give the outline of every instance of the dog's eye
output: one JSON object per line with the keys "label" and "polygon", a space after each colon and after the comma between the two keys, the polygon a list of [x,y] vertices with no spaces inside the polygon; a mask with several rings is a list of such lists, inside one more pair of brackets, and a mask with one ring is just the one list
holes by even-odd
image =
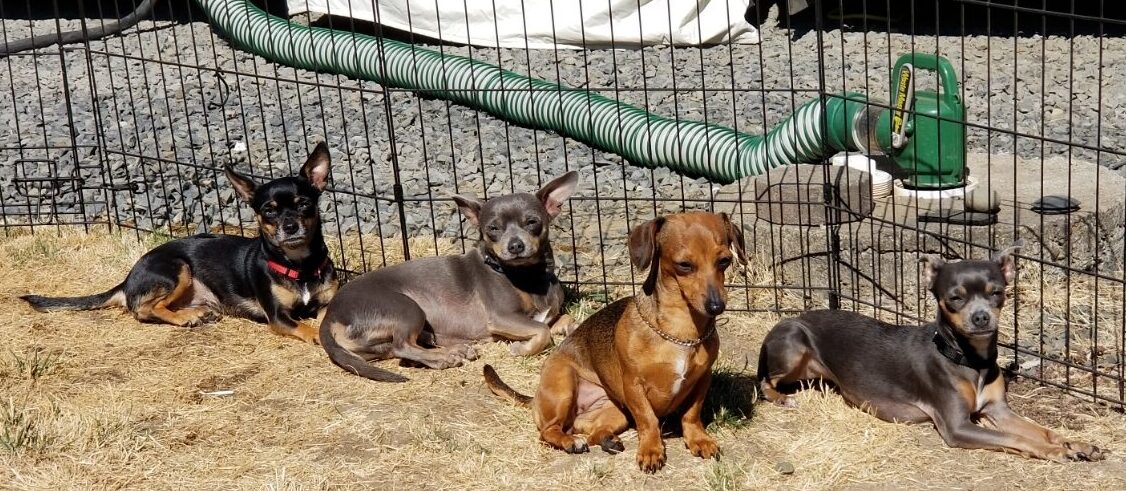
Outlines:
{"label": "dog's eye", "polygon": [[948,298],[948,302],[954,304],[962,302],[962,297],[958,296],[952,296]]}
{"label": "dog's eye", "polygon": [[727,268],[732,264],[732,259],[728,257],[722,257],[717,262],[717,268],[722,270]]}
{"label": "dog's eye", "polygon": [[527,226],[532,227],[539,225],[540,221],[538,219],[534,218],[529,218],[526,223]]}
{"label": "dog's eye", "polygon": [[690,262],[685,261],[681,261],[676,263],[676,267],[679,272],[684,273],[692,273],[695,269],[694,265]]}
{"label": "dog's eye", "polygon": [[277,213],[276,209],[272,206],[267,206],[262,208],[262,214],[269,218],[275,217]]}
{"label": "dog's eye", "polygon": [[995,298],[1001,298],[1005,295],[1004,294],[1003,290],[994,290],[991,295]]}
{"label": "dog's eye", "polygon": [[487,230],[492,233],[496,233],[501,231],[499,230],[501,230],[499,226],[494,224],[491,224],[487,226]]}

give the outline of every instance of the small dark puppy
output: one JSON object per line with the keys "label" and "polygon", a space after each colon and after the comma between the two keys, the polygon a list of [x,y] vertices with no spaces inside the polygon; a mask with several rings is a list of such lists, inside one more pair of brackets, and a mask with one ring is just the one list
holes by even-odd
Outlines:
{"label": "small dark puppy", "polygon": [[552,342],[549,325],[570,323],[569,316],[561,315],[563,290],[555,273],[549,235],[550,223],[577,187],[577,172],[570,172],[547,183],[537,194],[520,193],[493,198],[483,202],[463,195],[454,197],[462,213],[481,230],[479,246],[463,255],[417,259],[365,274],[345,285],[329,305],[320,329],[321,342],[331,360],[342,368],[376,381],[405,381],[405,377],[371,366],[368,361],[397,357],[437,369],[458,366],[477,357],[470,343],[492,339],[515,341],[510,348],[515,355],[532,355],[540,352]]}
{"label": "small dark puppy", "polygon": [[275,333],[295,337],[314,344],[318,340],[316,328],[298,320],[316,316],[336,292],[337,280],[322,236],[318,200],[327,183],[331,158],[325,144],[320,142],[303,166],[299,175],[276,179],[260,186],[226,166],[225,171],[240,197],[254,208],[260,228],[258,238],[209,234],[201,234],[169,242],[146,253],[133,267],[122,283],[103,293],[80,297],[49,297],[26,295],[21,297],[39,311],[84,310],[116,306],[126,307],[138,321],[193,326],[216,321],[225,314],[266,322]]}
{"label": "small dark puppy", "polygon": [[794,405],[793,399],[779,391],[780,387],[801,381],[822,379],[833,384],[849,404],[865,409],[879,418],[891,422],[933,423],[945,442],[952,447],[999,450],[1031,457],[1060,461],[1077,460],[1099,460],[1105,457],[1101,449],[1085,443],[1070,441],[1014,413],[1007,404],[1005,382],[997,362],[997,325],[1007,286],[1016,276],[1014,248],[999,253],[992,261],[964,261],[947,263],[939,256],[924,257],[924,282],[938,301],[938,321],[924,326],[895,326],[855,313],[843,311],[813,311],[779,322],[767,335],[761,348],[758,377],[766,399],[782,405]]}

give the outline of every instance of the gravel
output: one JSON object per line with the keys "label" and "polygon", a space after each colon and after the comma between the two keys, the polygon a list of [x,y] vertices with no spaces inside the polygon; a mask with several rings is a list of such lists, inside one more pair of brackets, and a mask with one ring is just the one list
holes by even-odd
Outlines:
{"label": "gravel", "polygon": [[[563,226],[579,237],[620,237],[627,223],[622,207],[634,218],[679,208],[704,206],[714,187],[706,181],[622,164],[622,159],[547,132],[521,128],[459,106],[368,82],[282,67],[231,48],[204,23],[143,22],[125,35],[90,43],[90,51],[74,49],[39,57],[15,56],[0,60],[0,107],[12,109],[0,112],[0,180],[5,220],[69,221],[111,213],[116,218],[148,229],[200,230],[222,223],[249,223],[251,215],[240,207],[217,167],[228,162],[261,178],[284,175],[297,168],[314,142],[327,137],[333,152],[333,196],[322,206],[332,230],[374,232],[390,237],[401,233],[400,211],[411,235],[461,236],[460,218],[447,196],[457,192],[489,196],[510,191],[527,191],[570,168],[582,172],[581,197],[599,199],[576,201]],[[1116,168],[1126,165],[1126,159],[1080,147],[1121,149],[1122,142],[1108,137],[1126,133],[1126,121],[1113,115],[1126,113],[1126,40],[1116,37],[988,37],[920,36],[824,31],[824,79],[828,90],[871,92],[873,99],[887,101],[888,73],[896,55],[913,49],[947,55],[962,76],[969,123],[968,148],[1031,157],[1063,155]],[[814,94],[820,83],[816,32],[791,32],[772,24],[764,25],[762,45],[669,49],[570,51],[501,50],[443,46],[432,48],[480,59],[568,86],[591,88],[661,114],[709,121],[761,134]],[[3,20],[3,37],[13,40],[54,28],[55,21]],[[396,166],[406,202],[393,204]],[[69,177],[56,187],[25,178]],[[1040,143],[1038,136],[1074,144]],[[78,27],[77,21],[63,20],[63,29]],[[935,85],[921,76],[919,90]],[[46,162],[17,159],[58,160],[53,170]]]}

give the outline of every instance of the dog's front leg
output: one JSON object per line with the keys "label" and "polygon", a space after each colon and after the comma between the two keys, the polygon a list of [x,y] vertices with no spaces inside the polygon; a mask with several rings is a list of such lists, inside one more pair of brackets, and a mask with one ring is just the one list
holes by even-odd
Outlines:
{"label": "dog's front leg", "polygon": [[701,419],[701,415],[708,390],[710,386],[712,376],[710,370],[695,384],[688,401],[688,405],[681,419],[683,439],[687,448],[694,455],[706,459],[717,457],[719,453],[719,447],[715,439],[707,433]]}
{"label": "dog's front leg", "polygon": [[514,341],[509,350],[516,355],[528,356],[540,353],[550,345],[552,341],[550,328],[545,324],[519,314],[494,315],[487,327],[489,334],[508,340]]}
{"label": "dog's front leg", "polygon": [[1042,438],[1030,438],[1022,434],[1010,433],[980,426],[971,421],[968,414],[939,414],[932,415],[939,434],[949,446],[958,448],[998,450],[1036,458],[1064,462],[1075,460],[1089,460],[1089,456],[1078,451],[1071,450],[1061,445],[1049,443]]}
{"label": "dog's front leg", "polygon": [[1096,446],[1081,442],[1068,441],[1052,431],[1015,413],[1009,406],[1006,399],[1006,389],[1003,377],[998,376],[990,383],[985,386],[981,395],[984,399],[984,404],[979,413],[979,422],[984,426],[1034,442],[1041,442],[1055,448],[1047,455],[1037,456],[1044,459],[1059,460],[1063,459],[1070,460],[1101,460],[1105,457],[1102,451]]}
{"label": "dog's front leg", "polygon": [[293,319],[288,311],[276,307],[268,311],[267,321],[272,332],[279,335],[293,337],[309,343],[320,344],[319,337],[319,330],[306,322]]}
{"label": "dog's front leg", "polygon": [[637,462],[641,470],[647,473],[653,473],[661,469],[665,463],[666,458],[665,449],[661,436],[660,423],[645,392],[640,376],[627,370],[622,375],[625,404],[633,419],[638,433],[639,443],[637,455]]}
{"label": "dog's front leg", "polygon": [[1050,452],[1044,455],[1034,455],[1040,458],[1055,460],[1084,460],[1089,461],[1102,460],[1105,456],[1100,448],[1084,442],[1067,441],[1051,430],[1027,419],[1015,413],[1005,402],[1001,400],[1000,404],[992,402],[982,411],[982,423],[987,424],[998,431],[1035,442],[1041,442],[1053,448]]}

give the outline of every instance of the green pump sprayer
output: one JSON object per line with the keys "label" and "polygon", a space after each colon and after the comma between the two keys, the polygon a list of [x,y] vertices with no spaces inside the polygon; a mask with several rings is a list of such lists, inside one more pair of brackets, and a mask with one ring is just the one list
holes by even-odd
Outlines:
{"label": "green pump sprayer", "polygon": [[[917,189],[946,189],[964,185],[967,173],[965,166],[965,111],[958,93],[957,75],[949,61],[941,56],[924,53],[908,53],[899,57],[892,73],[890,88],[891,98],[890,107],[869,103],[861,93],[847,93],[828,97],[828,107],[837,106],[836,99],[844,100],[845,113],[838,119],[829,121],[829,132],[847,129],[851,135],[845,145],[831,145],[837,151],[856,151],[872,157],[885,156],[899,168],[906,187]],[[915,70],[927,70],[936,73],[939,91],[915,90]]]}
{"label": "green pump sprayer", "polygon": [[[248,0],[196,0],[216,28],[224,32],[234,44],[269,60],[304,69],[339,74],[412,90],[481,110],[505,120],[528,127],[549,130],[603,150],[619,154],[635,165],[668,168],[683,174],[727,183],[786,165],[821,161],[843,150],[890,158],[903,172],[906,186],[921,189],[956,188],[964,183],[964,109],[958,96],[957,78],[950,63],[940,56],[916,53],[900,56],[892,78],[892,105],[870,104],[864,95],[853,92],[819,97],[803,104],[764,135],[751,135],[713,124],[667,118],[586,90],[565,87],[469,58],[441,53],[398,41],[358,33],[305,26],[268,14]],[[915,91],[914,70],[935,70],[941,83],[941,92]]]}
{"label": "green pump sprayer", "polygon": [[[965,111],[958,93],[957,77],[950,62],[943,57],[930,54],[912,53],[901,56],[896,62],[891,85],[893,111],[881,111],[876,122],[877,146],[909,175],[905,183],[909,187],[924,189],[957,187],[965,181]],[[936,72],[941,92],[914,90],[914,72],[917,68]],[[887,132],[878,129],[889,128]]]}

